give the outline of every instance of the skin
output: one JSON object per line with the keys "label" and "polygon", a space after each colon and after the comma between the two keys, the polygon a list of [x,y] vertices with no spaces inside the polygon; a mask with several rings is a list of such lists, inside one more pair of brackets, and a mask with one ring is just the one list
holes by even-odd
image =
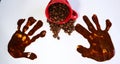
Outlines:
{"label": "skin", "polygon": [[9,42],[8,47],[8,51],[12,57],[17,58],[21,58],[22,57],[27,58],[33,60],[38,57],[35,55],[37,54],[30,52],[24,52],[26,47],[32,43],[37,39],[40,37],[44,37],[46,33],[46,31],[44,30],[38,34],[34,36],[30,39],[29,36],[32,36],[35,32],[37,30],[41,27],[42,27],[43,24],[41,20],[38,21],[35,25],[28,33],[29,34],[24,33],[29,29],[29,27],[35,23],[36,21],[33,17],[29,17],[27,22],[25,26],[23,27],[22,31],[20,30],[21,26],[25,20],[26,19],[22,19],[18,20],[17,26],[18,24],[18,26],[16,31],[13,35],[10,41]]}
{"label": "skin", "polygon": [[106,26],[105,30],[102,30],[99,24],[99,22],[97,16],[94,14],[92,17],[92,19],[95,24],[97,28],[96,30],[95,28],[86,15],[84,16],[83,17],[84,22],[87,24],[88,28],[88,30],[82,26],[83,25],[78,24],[75,26],[75,30],[80,34],[86,39],[87,39],[90,45],[90,48],[83,47],[82,45],[78,45],[77,50],[78,52],[82,54],[83,57],[87,57],[95,60],[100,62],[103,61],[109,60],[113,57],[115,53],[114,50],[114,46],[113,46],[111,38],[108,32],[112,24],[110,21],[110,20],[107,19],[106,22]]}

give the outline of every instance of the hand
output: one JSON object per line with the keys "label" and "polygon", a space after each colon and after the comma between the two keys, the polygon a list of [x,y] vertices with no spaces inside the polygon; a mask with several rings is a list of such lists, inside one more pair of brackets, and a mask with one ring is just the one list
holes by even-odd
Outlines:
{"label": "hand", "polygon": [[101,28],[99,24],[98,19],[96,15],[94,15],[93,14],[92,19],[95,24],[97,28],[96,30],[93,25],[90,21],[87,16],[83,16],[83,19],[87,25],[89,30],[85,29],[82,25],[78,24],[75,26],[75,30],[79,33],[85,38],[87,39],[90,44],[90,48],[86,48],[81,45],[78,45],[77,50],[78,52],[82,54],[83,57],[86,57],[91,58],[97,61],[103,61],[111,59],[114,55],[114,49],[111,38],[110,37],[108,31],[110,28],[112,24],[111,24],[110,20],[107,19],[106,22],[106,26],[105,30],[101,30]]}
{"label": "hand", "polygon": [[25,26],[24,26],[22,31],[20,30],[21,26],[25,20],[26,19],[22,19],[18,20],[17,26],[18,24],[17,30],[13,35],[10,41],[9,42],[8,47],[8,51],[12,57],[13,56],[15,58],[17,58],[24,57],[32,60],[38,57],[33,53],[31,52],[24,52],[25,48],[33,42],[40,37],[44,37],[46,33],[47,32],[43,30],[42,33],[41,31],[39,35],[38,33],[35,37],[34,35],[33,38],[30,39],[29,36],[31,36],[35,33],[35,31],[39,29],[41,27],[42,27],[43,24],[41,20],[39,20],[36,24],[28,33],[29,34],[24,33],[28,30],[29,26],[30,26],[36,22],[36,21],[33,17],[29,17],[27,22]]}

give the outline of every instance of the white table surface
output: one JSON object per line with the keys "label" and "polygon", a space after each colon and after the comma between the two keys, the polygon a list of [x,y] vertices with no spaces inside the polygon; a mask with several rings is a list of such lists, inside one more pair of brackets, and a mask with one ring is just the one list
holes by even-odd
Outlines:
{"label": "white table surface", "polygon": [[[120,0],[68,0],[74,10],[76,10],[79,15],[78,19],[77,19],[75,24],[80,23],[85,27],[87,28],[87,27],[82,18],[83,15],[87,15],[90,19],[90,21],[93,14],[97,14],[98,18],[99,18],[100,24],[103,30],[106,26],[105,21],[106,19],[110,19],[112,23],[112,27],[110,28],[109,33],[113,42],[115,49],[115,56],[111,59],[107,61],[102,62],[98,62],[92,59],[83,57],[82,58],[81,54],[76,51],[76,49],[77,45],[81,45],[80,44],[84,46],[89,47],[89,45],[88,41],[75,31],[70,36],[64,33],[62,29],[59,34],[61,38],[60,40],[54,39],[52,36],[52,32],[48,29],[50,29],[49,25],[46,21],[46,18],[44,12],[47,5],[50,0],[1,0],[0,5],[0,64],[119,64],[120,62],[120,27],[120,17]],[[46,30],[47,32],[46,36],[44,38],[40,38],[33,43],[29,46],[27,47],[25,51],[30,51],[36,53],[38,58],[34,60],[30,60],[25,58],[20,58],[16,59],[9,55],[7,48],[8,43],[13,34],[16,30],[17,26],[17,23],[18,19],[24,18],[26,19],[31,16],[38,20],[42,20],[44,23],[43,27],[40,29],[34,34],[36,34],[43,30]]]}

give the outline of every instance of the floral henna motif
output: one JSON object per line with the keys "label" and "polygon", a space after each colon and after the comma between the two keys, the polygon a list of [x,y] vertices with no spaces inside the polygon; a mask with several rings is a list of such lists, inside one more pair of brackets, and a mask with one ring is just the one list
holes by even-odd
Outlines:
{"label": "floral henna motif", "polygon": [[109,60],[113,57],[115,53],[114,51],[114,47],[112,43],[111,37],[109,35],[108,31],[110,28],[112,24],[111,24],[110,20],[107,19],[106,22],[106,26],[105,30],[101,30],[101,28],[99,24],[98,19],[96,15],[94,15],[93,14],[92,19],[95,24],[97,28],[96,30],[93,25],[90,21],[87,16],[83,16],[83,19],[87,25],[89,30],[85,29],[82,25],[78,24],[75,26],[75,30],[79,33],[85,38],[87,39],[90,44],[90,48],[86,48],[81,45],[78,45],[77,50],[78,52],[82,54],[83,57],[87,57],[95,60],[100,62],[103,61]]}
{"label": "floral henna motif", "polygon": [[39,20],[36,24],[28,33],[28,34],[25,33],[31,25],[33,25],[36,21],[33,17],[29,17],[27,22],[25,26],[24,26],[22,31],[20,30],[21,26],[25,20],[26,19],[22,19],[18,20],[17,26],[18,24],[17,30],[13,35],[10,41],[9,42],[8,47],[8,51],[12,57],[17,58],[25,57],[26,58],[33,60],[38,57],[36,56],[37,55],[31,52],[24,52],[25,48],[33,42],[40,37],[44,37],[46,33],[46,31],[44,30],[41,32],[39,32],[41,33],[34,36],[30,39],[29,36],[32,36],[35,32],[37,30],[41,27],[42,27],[43,24],[41,20]]}

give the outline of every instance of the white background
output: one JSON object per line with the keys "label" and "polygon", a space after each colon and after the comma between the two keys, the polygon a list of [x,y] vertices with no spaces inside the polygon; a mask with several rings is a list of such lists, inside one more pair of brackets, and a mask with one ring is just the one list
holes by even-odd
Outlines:
{"label": "white background", "polygon": [[[110,28],[109,33],[113,42],[115,49],[115,56],[110,60],[102,62],[98,62],[92,59],[83,57],[82,58],[81,54],[76,51],[76,49],[77,45],[81,45],[80,44],[84,46],[89,47],[89,44],[86,39],[85,39],[79,34],[75,31],[70,36],[64,33],[62,29],[61,32],[59,34],[61,38],[60,40],[55,39],[52,37],[52,33],[49,29],[49,25],[46,21],[45,13],[44,12],[47,5],[50,0],[1,0],[0,5],[0,64],[119,64],[120,62],[120,43],[120,39],[119,35],[120,31],[119,27],[120,27],[120,4],[120,0],[68,0],[74,10],[76,10],[79,15],[78,19],[77,19],[75,24],[79,23],[83,25],[83,26],[87,28],[87,27],[82,18],[83,15],[87,15],[90,19],[90,21],[93,14],[97,14],[98,18],[99,18],[100,24],[103,30],[106,26],[104,25],[106,25],[105,21],[106,19],[110,19],[112,23],[112,27]],[[31,16],[38,20],[42,20],[44,23],[43,27],[37,31],[34,35],[38,33],[43,30],[46,30],[47,32],[46,36],[44,38],[40,38],[33,43],[29,46],[27,47],[25,51],[29,51],[36,53],[38,58],[34,60],[30,60],[25,58],[20,58],[16,59],[10,56],[7,50],[7,45],[13,34],[16,30],[17,26],[17,23],[18,19],[24,18],[26,19]],[[25,25],[25,24],[26,23],[22,24]]]}

